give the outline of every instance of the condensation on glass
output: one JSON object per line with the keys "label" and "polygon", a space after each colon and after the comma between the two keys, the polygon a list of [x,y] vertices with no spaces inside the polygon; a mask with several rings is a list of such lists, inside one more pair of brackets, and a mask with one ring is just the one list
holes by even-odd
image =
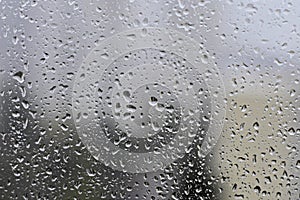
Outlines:
{"label": "condensation on glass", "polygon": [[0,0],[0,199],[166,199],[183,200],[214,199],[274,199],[293,200],[300,199],[299,112],[300,48],[300,2],[296,0],[272,1],[262,1],[152,0],[123,0],[51,1],[24,0],[16,1]]}

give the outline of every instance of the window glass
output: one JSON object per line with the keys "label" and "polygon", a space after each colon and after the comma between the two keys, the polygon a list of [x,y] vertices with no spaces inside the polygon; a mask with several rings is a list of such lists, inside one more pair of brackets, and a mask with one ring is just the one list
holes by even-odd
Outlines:
{"label": "window glass", "polygon": [[299,185],[300,167],[299,144],[300,131],[299,126],[300,34],[300,2],[296,0],[270,1],[248,0],[244,1],[172,0],[90,0],[83,1],[71,0],[22,0],[18,1],[0,0],[0,199],[167,199],[217,199],[274,199],[293,200],[300,199]]}

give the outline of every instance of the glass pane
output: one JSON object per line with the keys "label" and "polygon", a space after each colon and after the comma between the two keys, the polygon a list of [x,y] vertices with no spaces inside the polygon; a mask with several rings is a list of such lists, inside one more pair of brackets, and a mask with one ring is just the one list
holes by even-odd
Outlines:
{"label": "glass pane", "polygon": [[299,88],[300,2],[295,0],[287,1],[264,1],[128,0],[45,1],[27,0],[16,1],[0,0],[0,153],[0,199],[185,199],[275,199],[294,200],[300,198],[299,186],[300,182],[299,130]]}

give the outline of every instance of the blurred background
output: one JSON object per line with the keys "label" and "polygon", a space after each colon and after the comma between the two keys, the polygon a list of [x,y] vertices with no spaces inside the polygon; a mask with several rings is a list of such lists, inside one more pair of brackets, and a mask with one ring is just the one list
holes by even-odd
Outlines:
{"label": "blurred background", "polygon": [[[0,0],[0,125],[0,199],[221,199],[300,199],[299,184],[300,167],[299,144],[299,124],[300,34],[300,2],[296,0],[267,1],[247,0],[239,1],[173,0],[163,1],[153,0],[103,1],[91,0],[87,1],[59,0],[42,1],[28,0],[13,1]],[[174,29],[194,39],[205,47],[221,72],[226,94],[226,115],[222,134],[213,150],[204,158],[197,156],[196,146],[185,158],[178,160],[166,169],[151,173],[139,174],[131,174],[113,170],[100,163],[92,157],[78,136],[72,117],[72,88],[76,73],[89,52],[111,35],[135,28],[160,27]]]}

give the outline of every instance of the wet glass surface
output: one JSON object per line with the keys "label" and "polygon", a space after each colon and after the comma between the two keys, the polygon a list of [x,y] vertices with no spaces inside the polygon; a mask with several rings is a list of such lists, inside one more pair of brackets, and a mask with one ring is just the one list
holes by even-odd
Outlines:
{"label": "wet glass surface", "polygon": [[100,0],[74,1],[32,1],[26,0],[16,1],[0,0],[0,176],[0,199],[172,199],[177,200],[222,199],[300,199],[299,112],[300,48],[300,2],[295,0],[285,1],[250,1],[138,0],[110,1]]}

